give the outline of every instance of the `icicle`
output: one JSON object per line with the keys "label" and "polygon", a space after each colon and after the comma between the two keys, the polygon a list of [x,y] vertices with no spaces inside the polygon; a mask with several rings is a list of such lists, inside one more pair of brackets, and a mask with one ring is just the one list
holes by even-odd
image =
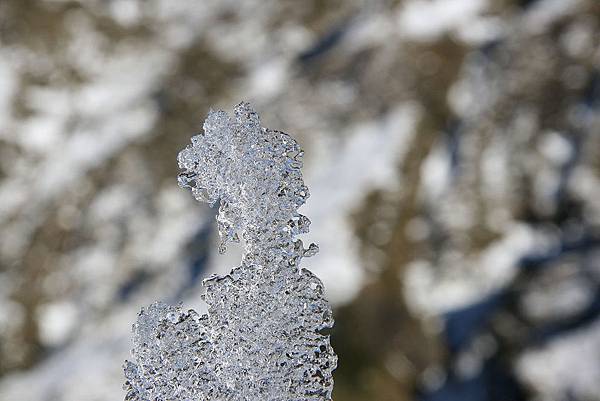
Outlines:
{"label": "icicle", "polygon": [[241,265],[224,277],[214,276],[204,281],[208,314],[200,316],[194,311],[183,312],[181,308],[156,303],[141,312],[134,328],[133,361],[125,364],[127,400],[174,400],[315,401],[330,400],[333,386],[332,373],[338,363],[328,337],[321,331],[333,326],[332,312],[324,297],[322,282],[309,271],[298,267],[301,259],[315,254],[319,247],[312,243],[307,250],[295,235],[308,232],[310,221],[297,210],[310,195],[301,175],[302,150],[288,134],[261,127],[258,115],[246,102],[235,107],[233,118],[223,111],[211,111],[204,125],[204,133],[192,138],[192,144],[180,153],[178,159],[180,168],[179,185],[190,188],[198,200],[212,203],[221,202],[217,219],[223,250],[227,243],[243,238],[246,247]]}

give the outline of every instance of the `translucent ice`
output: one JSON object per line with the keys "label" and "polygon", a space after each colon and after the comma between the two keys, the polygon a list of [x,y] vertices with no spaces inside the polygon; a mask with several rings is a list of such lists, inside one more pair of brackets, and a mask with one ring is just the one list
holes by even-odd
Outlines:
{"label": "translucent ice", "polygon": [[134,327],[133,361],[125,361],[126,400],[305,401],[330,400],[333,384],[332,372],[338,363],[327,336],[323,331],[333,326],[332,312],[323,295],[323,284],[310,271],[299,267],[300,259],[316,254],[318,247],[313,243],[306,249],[296,235],[308,232],[310,221],[297,211],[310,195],[301,174],[303,152],[295,141],[285,133],[261,127],[258,116],[246,102],[235,107],[233,118],[223,111],[211,111],[204,124],[204,133],[193,137],[192,144],[179,153],[178,160],[180,168],[179,185],[191,189],[196,199],[214,204],[220,202],[217,220],[223,252],[228,242],[244,241],[245,251],[241,264],[224,277],[214,276],[204,281],[208,314],[200,316],[192,310],[185,312],[180,308],[157,303],[141,311]]}

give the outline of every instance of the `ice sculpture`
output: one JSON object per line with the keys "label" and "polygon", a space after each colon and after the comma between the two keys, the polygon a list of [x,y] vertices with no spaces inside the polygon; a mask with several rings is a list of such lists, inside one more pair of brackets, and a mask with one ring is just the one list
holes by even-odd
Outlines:
{"label": "ice sculpture", "polygon": [[323,331],[333,326],[332,312],[323,295],[323,285],[317,277],[299,265],[301,257],[313,255],[318,249],[314,243],[306,249],[296,235],[308,232],[310,221],[297,211],[310,195],[301,174],[303,152],[295,141],[285,133],[261,127],[258,116],[246,102],[235,106],[233,118],[223,111],[210,112],[204,124],[204,133],[193,137],[192,144],[179,153],[178,160],[181,170],[179,185],[191,189],[197,200],[220,205],[217,219],[222,253],[228,242],[243,240],[245,249],[241,264],[224,277],[214,276],[203,281],[208,313],[201,316],[193,310],[183,311],[181,307],[155,303],[141,311],[134,327],[133,361],[125,362],[127,400],[305,401],[330,400],[333,384],[332,372],[338,363],[328,336]]}

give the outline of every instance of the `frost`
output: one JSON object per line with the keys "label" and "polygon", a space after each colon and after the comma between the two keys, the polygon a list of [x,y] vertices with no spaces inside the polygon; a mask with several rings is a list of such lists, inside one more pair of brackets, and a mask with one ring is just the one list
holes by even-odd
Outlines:
{"label": "frost", "polygon": [[134,327],[134,361],[125,362],[127,400],[226,400],[269,401],[330,400],[333,384],[332,372],[338,363],[328,337],[323,331],[333,326],[332,312],[323,295],[323,286],[320,280],[308,270],[299,267],[300,260],[319,252],[314,243],[306,249],[296,235],[308,232],[310,221],[297,211],[310,195],[301,175],[303,150],[288,134],[261,127],[258,116],[246,102],[235,107],[233,118],[223,111],[210,112],[204,124],[204,133],[192,138],[192,145],[180,152],[178,159],[181,170],[179,185],[191,189],[196,199],[213,204],[220,203],[217,219],[222,253],[227,243],[244,240],[245,251],[241,264],[224,277],[214,276],[204,280],[208,313],[201,316],[192,310],[185,312],[181,307],[155,303],[141,311]]}

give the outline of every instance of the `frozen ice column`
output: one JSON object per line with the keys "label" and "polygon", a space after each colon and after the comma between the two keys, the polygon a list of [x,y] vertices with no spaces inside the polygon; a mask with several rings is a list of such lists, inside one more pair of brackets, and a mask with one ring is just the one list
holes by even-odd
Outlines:
{"label": "frozen ice column", "polygon": [[309,271],[299,266],[302,257],[313,255],[318,249],[314,243],[306,249],[296,235],[308,232],[310,221],[297,211],[310,195],[301,175],[303,151],[288,134],[261,127],[258,116],[246,102],[235,106],[233,117],[222,111],[211,111],[204,124],[204,133],[193,137],[190,145],[179,154],[179,185],[191,189],[197,200],[220,205],[217,220],[223,253],[228,242],[243,240],[245,251],[241,264],[224,277],[215,276],[205,280],[208,313],[204,315],[157,303],[142,311],[134,328],[133,360],[125,364],[127,400],[227,400],[268,401],[330,400],[333,386],[332,372],[338,362],[325,331],[333,325],[331,310],[324,297],[322,282]]}

